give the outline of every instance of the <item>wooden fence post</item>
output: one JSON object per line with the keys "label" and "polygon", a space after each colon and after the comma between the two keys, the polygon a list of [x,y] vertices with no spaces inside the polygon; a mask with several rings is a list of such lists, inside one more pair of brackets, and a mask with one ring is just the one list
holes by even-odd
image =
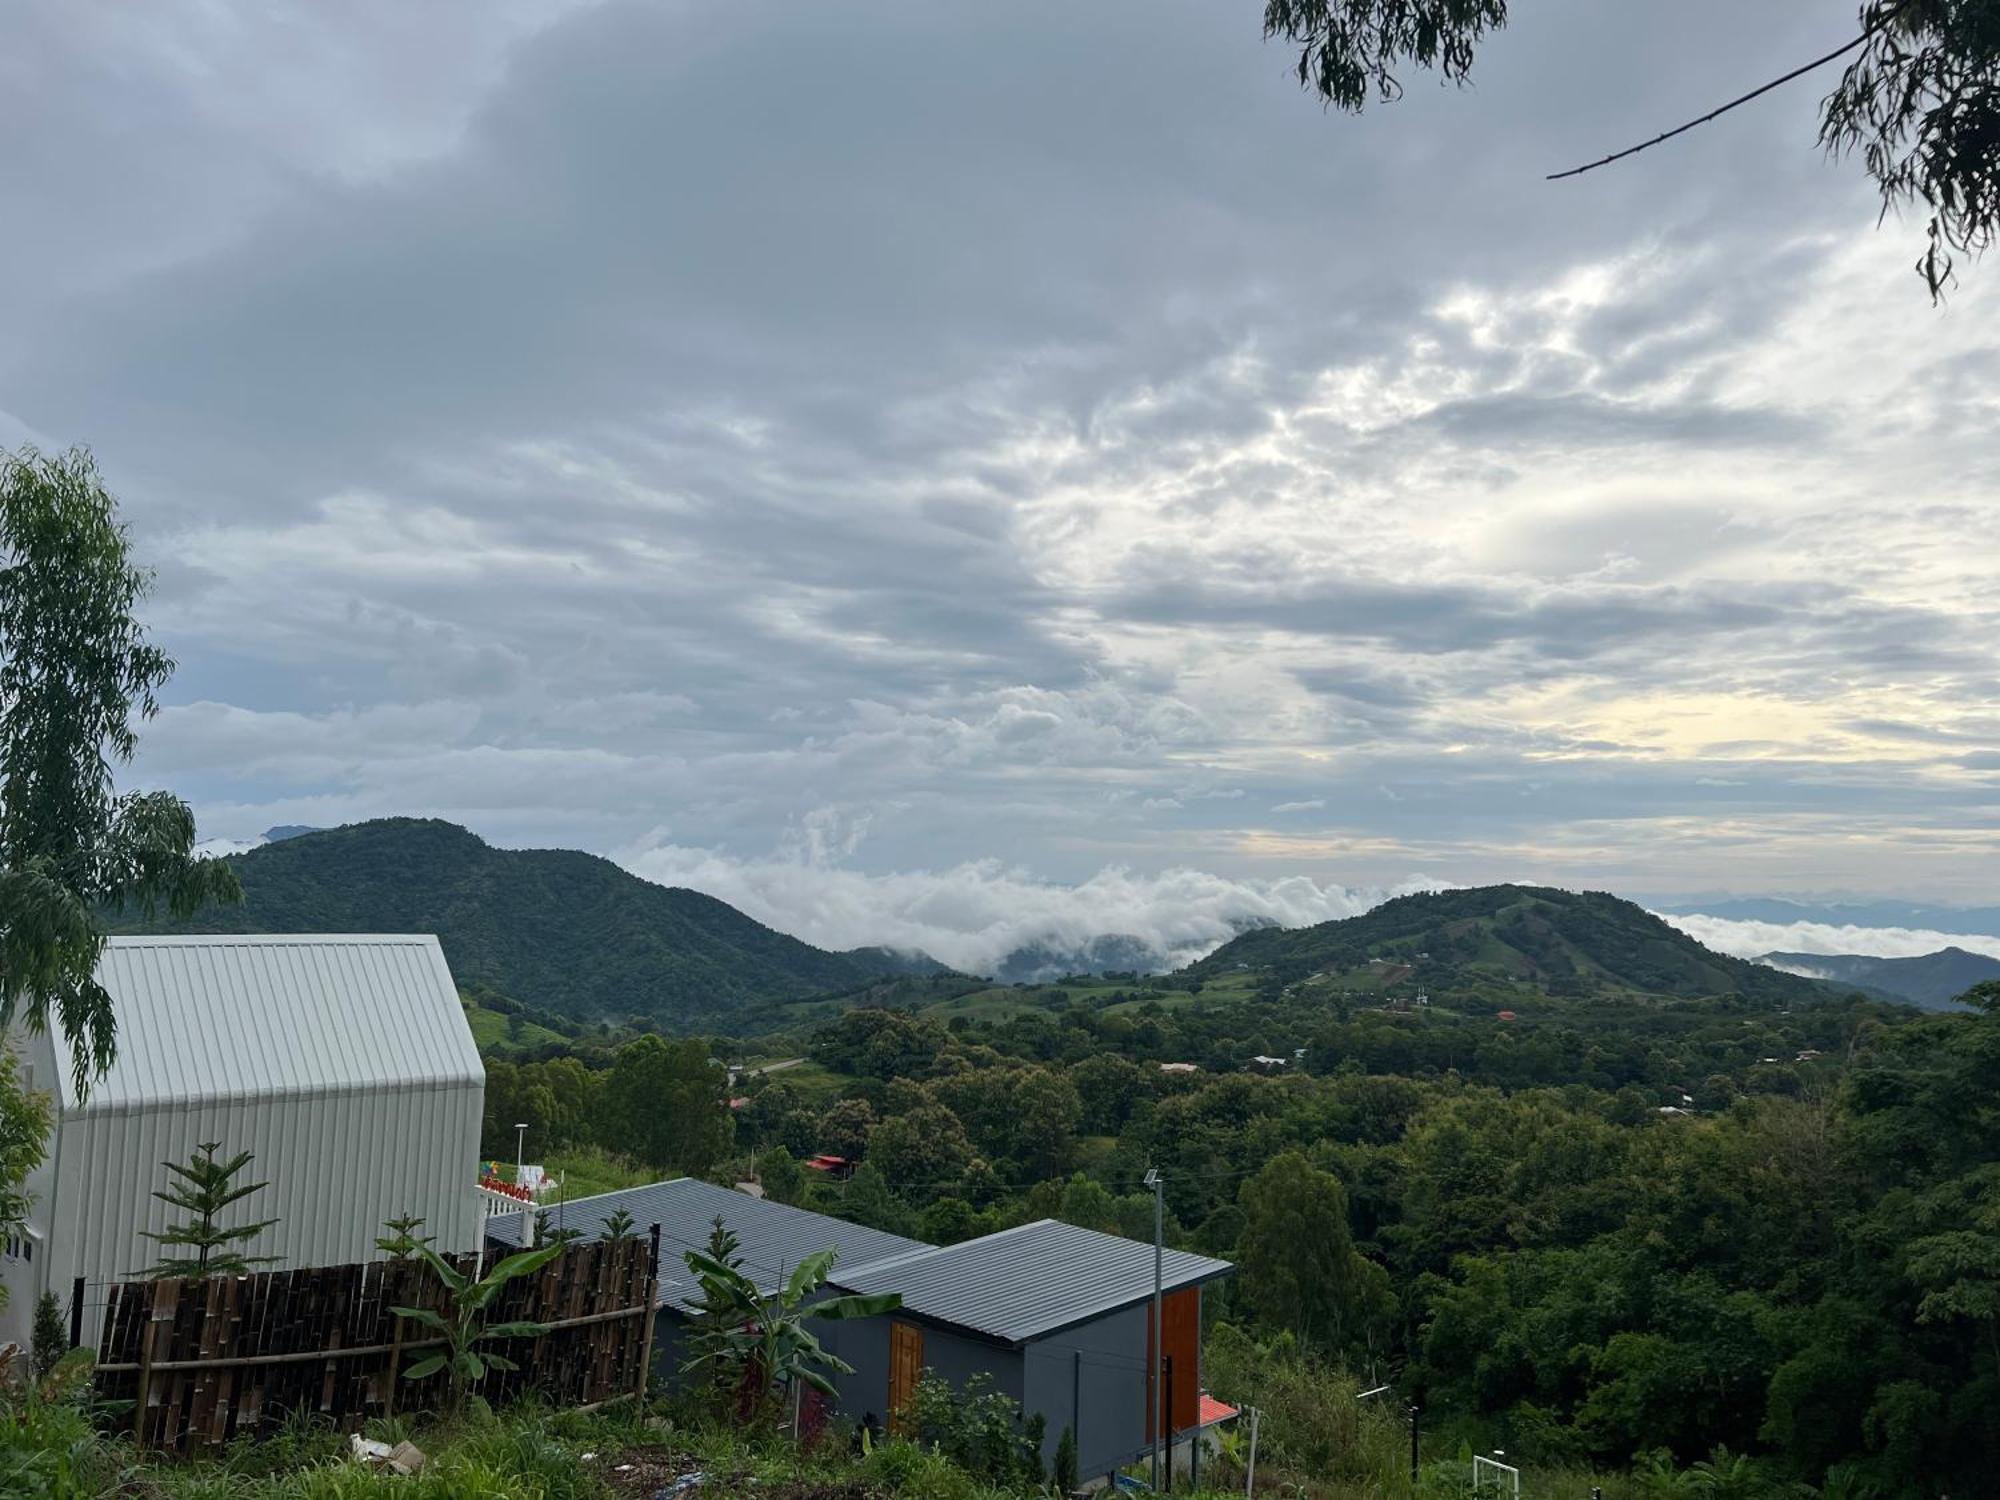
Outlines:
{"label": "wooden fence post", "polygon": [[396,1392],[400,1374],[400,1358],[404,1332],[404,1320],[400,1314],[394,1316],[393,1338],[390,1352],[384,1401],[384,1417],[393,1417],[396,1403]]}
{"label": "wooden fence post", "polygon": [[650,1229],[649,1272],[647,1277],[643,1317],[644,1322],[638,1371],[635,1386],[635,1400],[642,1409],[650,1378],[650,1360],[657,1310],[657,1292],[661,1231],[660,1224],[654,1223]]}
{"label": "wooden fence post", "polygon": [[134,1420],[135,1444],[142,1449],[146,1447],[152,1367],[158,1324],[161,1320],[161,1302],[166,1302],[165,1316],[170,1326],[177,1311],[180,1282],[175,1278],[152,1283],[142,1337]]}

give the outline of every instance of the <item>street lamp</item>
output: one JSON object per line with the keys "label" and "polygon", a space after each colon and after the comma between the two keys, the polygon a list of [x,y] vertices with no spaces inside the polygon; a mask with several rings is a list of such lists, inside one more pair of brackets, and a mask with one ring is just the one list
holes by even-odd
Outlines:
{"label": "street lamp", "polygon": [[529,1127],[527,1122],[517,1122],[516,1126],[517,1134],[517,1169],[515,1183],[517,1187],[523,1186],[524,1166],[524,1148],[525,1132]]}
{"label": "street lamp", "polygon": [[1152,1483],[1156,1493],[1162,1489],[1163,1452],[1165,1448],[1167,1415],[1164,1410],[1164,1383],[1161,1377],[1165,1362],[1163,1306],[1163,1180],[1157,1168],[1148,1168],[1142,1183],[1153,1190],[1155,1202],[1154,1279],[1153,1302],[1153,1367],[1149,1374],[1155,1427]]}

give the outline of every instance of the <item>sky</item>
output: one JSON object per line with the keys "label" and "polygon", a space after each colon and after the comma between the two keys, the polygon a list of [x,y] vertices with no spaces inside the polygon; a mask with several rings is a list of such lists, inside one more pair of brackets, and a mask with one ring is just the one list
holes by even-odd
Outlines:
{"label": "sky", "polygon": [[1242,919],[1313,920],[1426,885],[1528,880],[1664,900],[1691,892],[1990,902],[2000,801],[2000,641],[1989,578],[2000,549],[2000,288],[1989,265],[1934,309],[1912,269],[1921,227],[1886,221],[1861,170],[1815,148],[1818,77],[1612,168],[1559,184],[1542,179],[1703,111],[1847,38],[1850,0],[1633,6],[1539,0],[1485,47],[1466,90],[1412,74],[1402,101],[1349,118],[1304,95],[1250,0],[1105,0],[1098,4],[426,3],[103,6],[28,0],[0,53],[0,445],[91,446],[158,581],[146,618],[181,666],[129,778],[186,795],[211,839],[395,813],[450,817],[500,844],[587,847],[827,944],[927,941],[969,955],[1049,933],[1128,931],[1199,947]]}

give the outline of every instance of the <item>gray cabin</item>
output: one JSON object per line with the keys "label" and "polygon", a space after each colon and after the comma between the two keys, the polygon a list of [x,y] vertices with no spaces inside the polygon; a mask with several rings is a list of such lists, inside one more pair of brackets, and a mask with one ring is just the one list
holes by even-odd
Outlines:
{"label": "gray cabin", "polygon": [[[687,1249],[703,1249],[718,1215],[738,1237],[745,1270],[765,1291],[779,1286],[803,1257],[832,1246],[838,1252],[830,1285],[838,1291],[899,1293],[903,1307],[883,1317],[821,1324],[816,1330],[825,1346],[855,1368],[837,1381],[839,1417],[893,1428],[897,1412],[926,1370],[961,1386],[978,1374],[1045,1423],[1043,1460],[1050,1465],[1064,1428],[1074,1430],[1080,1475],[1103,1475],[1146,1456],[1153,1442],[1152,1398],[1154,1253],[1152,1245],[1045,1219],[943,1248],[686,1178],[569,1202],[549,1217],[591,1236],[620,1208],[630,1213],[636,1232],[662,1229],[656,1346],[660,1374],[670,1377],[681,1363],[684,1326],[700,1290],[681,1258]],[[1234,1270],[1227,1262],[1168,1249],[1162,1263],[1164,1343],[1159,1399],[1168,1407],[1176,1439],[1202,1425],[1201,1298],[1203,1285]]]}

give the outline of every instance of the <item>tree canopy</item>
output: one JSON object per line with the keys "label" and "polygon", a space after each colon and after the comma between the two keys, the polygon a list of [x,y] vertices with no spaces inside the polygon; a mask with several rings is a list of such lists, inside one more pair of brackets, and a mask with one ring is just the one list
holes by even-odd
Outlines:
{"label": "tree canopy", "polygon": [[[2000,0],[1863,0],[1855,31],[1840,45],[1683,125],[1558,177],[1609,164],[1690,129],[1818,68],[1848,57],[1838,82],[1822,101],[1819,142],[1837,156],[1858,156],[1881,194],[1884,214],[1918,202],[1928,211],[1926,246],[1916,265],[1935,300],[1954,276],[1954,254],[1979,255],[2000,234]],[[1357,112],[1372,99],[1392,101],[1402,94],[1399,69],[1434,69],[1455,84],[1468,79],[1480,40],[1508,21],[1507,0],[1266,0],[1264,34],[1296,47],[1298,80],[1333,107]]]}
{"label": "tree canopy", "polygon": [[110,999],[94,976],[104,940],[103,913],[124,909],[189,915],[209,901],[238,896],[235,875],[220,861],[193,857],[194,819],[186,803],[168,793],[115,793],[112,766],[130,759],[136,746],[135,721],[157,713],[156,691],[170,678],[174,663],[149,641],[133,612],[151,581],[129,558],[128,539],[90,456],[79,449],[56,457],[25,450],[0,457],[0,1025],[23,1013],[38,1030],[56,1020],[71,1044],[79,1094],[116,1056],[116,1024]]}

